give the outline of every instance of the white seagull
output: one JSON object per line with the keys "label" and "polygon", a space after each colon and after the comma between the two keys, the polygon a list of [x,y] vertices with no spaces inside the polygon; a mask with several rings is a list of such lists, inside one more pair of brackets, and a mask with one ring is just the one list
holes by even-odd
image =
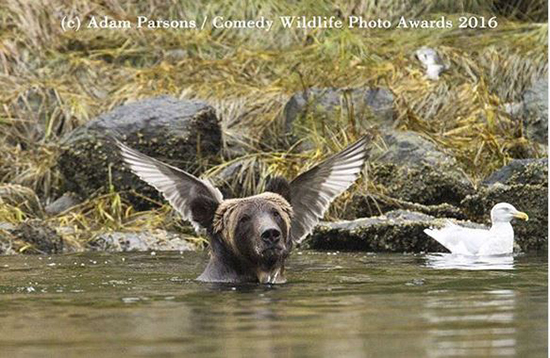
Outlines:
{"label": "white seagull", "polygon": [[511,254],[513,250],[514,234],[512,226],[510,222],[513,218],[528,220],[528,216],[526,213],[519,211],[513,206],[507,203],[498,203],[491,209],[491,217],[492,225],[490,230],[466,228],[455,224],[449,221],[446,226],[441,229],[425,229],[424,232],[428,235],[433,238],[454,254],[465,255],[483,256],[488,255],[500,255]]}
{"label": "white seagull", "polygon": [[415,54],[417,58],[423,65],[426,71],[426,78],[433,80],[438,80],[441,73],[449,69],[450,67],[449,65],[445,64],[436,51],[430,48],[426,47],[422,47],[416,51]]}

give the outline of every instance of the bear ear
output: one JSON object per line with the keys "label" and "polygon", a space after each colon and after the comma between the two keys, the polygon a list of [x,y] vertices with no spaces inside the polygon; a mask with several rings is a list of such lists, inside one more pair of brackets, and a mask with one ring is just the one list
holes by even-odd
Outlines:
{"label": "bear ear", "polygon": [[190,208],[192,220],[197,223],[202,227],[208,230],[212,229],[215,214],[219,204],[217,201],[208,196],[199,195],[190,202]]}
{"label": "bear ear", "polygon": [[291,204],[291,192],[290,183],[283,177],[278,176],[270,179],[266,187],[266,191],[278,194],[282,196],[286,200]]}

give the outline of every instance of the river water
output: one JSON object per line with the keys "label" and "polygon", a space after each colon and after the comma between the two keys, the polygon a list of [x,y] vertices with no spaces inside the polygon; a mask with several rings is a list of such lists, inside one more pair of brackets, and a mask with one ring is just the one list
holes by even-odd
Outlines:
{"label": "river water", "polygon": [[274,357],[279,356],[344,357],[547,357],[548,278],[547,256],[525,256],[472,260],[445,255],[358,254],[304,251],[294,253],[289,261],[287,271],[288,284],[275,286],[202,284],[194,281],[206,264],[207,253],[93,253],[53,256],[0,256],[0,357],[59,357],[66,356],[99,357],[166,357],[173,356]]}

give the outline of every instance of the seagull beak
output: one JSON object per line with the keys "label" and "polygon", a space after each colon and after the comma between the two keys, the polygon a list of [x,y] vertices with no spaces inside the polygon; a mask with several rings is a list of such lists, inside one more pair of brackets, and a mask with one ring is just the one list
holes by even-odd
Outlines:
{"label": "seagull beak", "polygon": [[513,214],[513,216],[516,218],[521,219],[527,221],[528,221],[529,217],[528,216],[525,212],[518,211]]}

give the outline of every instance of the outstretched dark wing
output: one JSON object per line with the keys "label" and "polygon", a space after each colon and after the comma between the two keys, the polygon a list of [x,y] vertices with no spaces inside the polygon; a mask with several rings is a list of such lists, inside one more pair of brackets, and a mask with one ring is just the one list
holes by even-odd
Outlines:
{"label": "outstretched dark wing", "polygon": [[191,204],[193,200],[202,196],[214,201],[218,204],[223,201],[223,197],[220,191],[209,182],[198,178],[184,171],[155,159],[130,148],[117,140],[115,141],[120,149],[123,159],[132,171],[139,177],[150,185],[156,188],[182,216],[186,220],[190,221],[197,231],[200,227],[199,223],[192,217]]}
{"label": "outstretched dark wing", "polygon": [[291,237],[294,242],[299,243],[310,233],[328,208],[331,202],[348,188],[358,178],[368,154],[367,145],[369,138],[365,136],[355,143],[309,170],[301,174],[290,183],[291,203],[294,214],[291,225]]}

